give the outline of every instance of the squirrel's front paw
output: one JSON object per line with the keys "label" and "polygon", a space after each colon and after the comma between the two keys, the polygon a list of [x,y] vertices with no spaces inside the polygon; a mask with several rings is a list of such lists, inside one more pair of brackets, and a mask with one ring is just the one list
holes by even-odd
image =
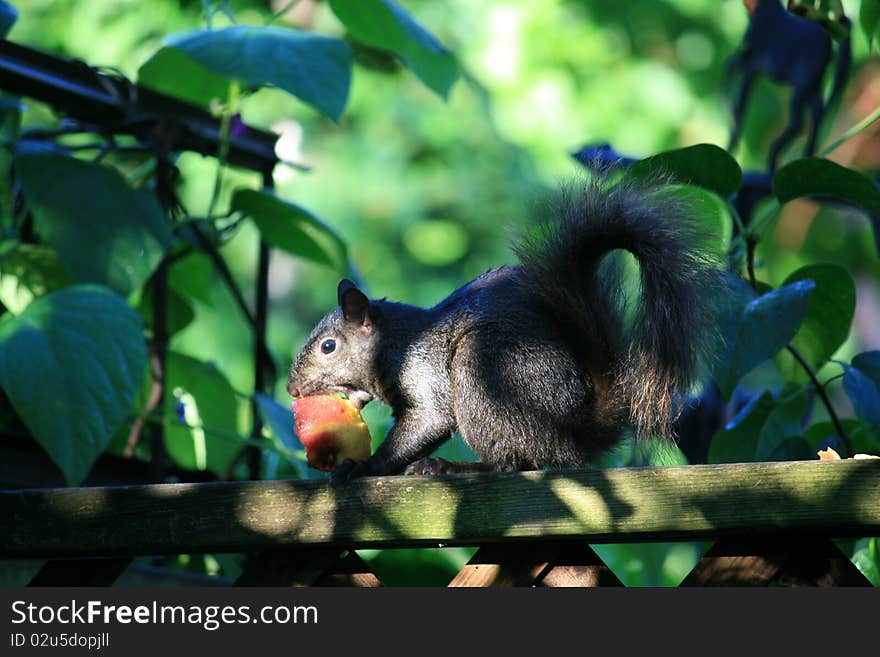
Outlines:
{"label": "squirrel's front paw", "polygon": [[361,461],[357,462],[350,459],[347,459],[333,469],[330,475],[330,482],[336,484],[343,484],[354,478],[365,476],[371,474],[367,461]]}
{"label": "squirrel's front paw", "polygon": [[388,467],[387,462],[373,454],[371,458],[365,461],[354,461],[350,459],[346,459],[331,472],[330,479],[331,483],[344,483],[355,478],[367,476],[380,476],[394,473]]}

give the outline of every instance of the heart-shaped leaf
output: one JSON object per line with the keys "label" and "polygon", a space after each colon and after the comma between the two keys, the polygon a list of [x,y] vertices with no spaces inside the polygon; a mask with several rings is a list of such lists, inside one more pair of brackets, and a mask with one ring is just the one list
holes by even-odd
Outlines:
{"label": "heart-shaped leaf", "polygon": [[[174,48],[214,75],[198,83],[205,95],[204,104],[219,91],[220,81],[217,76],[235,80],[249,87],[271,85],[284,90],[335,120],[340,118],[348,99],[352,64],[351,50],[343,40],[287,28],[238,25],[216,30],[197,30],[173,36],[168,39],[166,48]],[[171,86],[186,85],[199,71],[188,64],[173,68],[177,55],[164,53],[165,47],[141,67],[142,82],[150,86]],[[161,76],[166,76],[166,80],[157,80]]]}
{"label": "heart-shaped leaf", "polygon": [[[853,452],[857,453],[880,454],[880,436],[859,420],[851,419],[842,419],[841,423],[852,444]],[[814,454],[824,447],[831,447],[840,452],[846,452],[847,448],[839,438],[834,422],[826,421],[811,425],[803,436]]]}
{"label": "heart-shaped leaf", "polygon": [[378,49],[387,50],[397,54],[422,82],[445,99],[460,70],[455,56],[424,28],[420,25],[397,3],[392,0],[329,0],[332,10],[349,31],[353,37],[367,45]]}
{"label": "heart-shaped leaf", "polygon": [[306,453],[305,449],[294,431],[294,416],[291,410],[283,406],[269,396],[259,393],[255,393],[255,397],[262,420],[269,427],[272,432],[291,453],[297,456],[288,460],[299,478],[306,479],[319,478],[323,476],[307,466]]}
{"label": "heart-shaped leaf", "polygon": [[[844,267],[834,264],[816,264],[802,267],[787,277],[783,284],[804,280],[811,280],[817,285],[810,294],[808,309],[800,328],[791,343],[815,371],[827,362],[848,337],[856,303],[856,291],[852,277]],[[801,365],[786,351],[779,354],[776,361],[785,380],[805,383],[810,379]]]}
{"label": "heart-shaped leaf", "polygon": [[723,198],[727,198],[737,190],[742,183],[742,171],[734,158],[726,151],[712,144],[698,144],[690,147],[662,152],[634,163],[625,170],[624,178],[640,180],[660,175],[672,176],[676,181],[705,188],[718,194]]}
{"label": "heart-shaped leaf", "polygon": [[839,200],[862,209],[869,215],[873,228],[876,246],[880,249],[880,190],[872,180],[863,174],[822,158],[811,157],[793,161],[780,168],[773,177],[772,189],[780,204],[801,197],[815,197]]}
{"label": "heart-shaped leaf", "polygon": [[673,199],[682,207],[687,208],[689,215],[705,228],[706,244],[700,243],[699,247],[720,255],[727,253],[733,233],[733,223],[727,203],[715,193],[704,188],[693,185],[681,184],[672,184],[662,187],[656,194]]}
{"label": "heart-shaped leaf", "polygon": [[79,484],[132,410],[133,403],[142,381],[146,364],[146,353],[140,316],[120,297],[106,288],[94,285],[76,285],[53,292],[37,299],[19,316],[6,315],[0,323],[0,383],[20,419],[61,470],[70,485]]}
{"label": "heart-shaped leaf", "polygon": [[211,288],[215,275],[214,265],[209,256],[199,251],[195,251],[174,262],[170,268],[169,277],[169,288],[175,291],[185,298],[205,304],[212,304]]}
{"label": "heart-shaped leaf", "polygon": [[756,292],[740,277],[731,273],[726,273],[724,289],[726,293],[717,295],[716,321],[718,326],[718,355],[716,359],[716,370],[720,367],[724,367],[723,359],[724,353],[732,350],[737,337],[745,308],[757,297]]}
{"label": "heart-shaped leaf", "polygon": [[880,351],[870,351],[861,353],[854,357],[851,365],[842,364],[844,369],[843,387],[852,404],[860,421],[875,433],[880,432]]}
{"label": "heart-shaped leaf", "polygon": [[880,385],[880,351],[875,350],[860,353],[852,358],[852,365],[860,370],[872,379],[878,385]]}
{"label": "heart-shaped leaf", "polygon": [[67,270],[77,281],[100,283],[113,288],[126,296],[143,285],[160,261],[171,243],[172,237],[156,198],[149,190],[132,189],[116,171],[104,166],[56,154],[29,154],[15,158],[15,168],[29,206],[33,213],[37,232],[52,247]]}
{"label": "heart-shaped leaf", "polygon": [[225,101],[228,96],[229,86],[232,81],[230,77],[219,75],[206,68],[179,49],[169,46],[160,49],[138,69],[138,83],[160,93],[175,97],[198,106],[209,107],[214,100]]}
{"label": "heart-shaped leaf", "polygon": [[[172,335],[186,328],[195,318],[195,313],[188,299],[169,288],[166,303],[166,331],[168,335]],[[141,298],[138,307],[148,331],[154,331],[154,289],[153,285],[147,285]]]}
{"label": "heart-shaped leaf", "polygon": [[18,18],[18,12],[15,6],[5,0],[0,0],[0,38],[5,38]]}
{"label": "heart-shaped leaf", "polygon": [[766,293],[749,303],[740,318],[735,337],[729,344],[725,355],[719,358],[714,374],[724,397],[729,397],[740,378],[766,359],[770,358],[787,345],[797,332],[807,312],[810,293],[816,285],[811,281],[805,280],[789,284]]}
{"label": "heart-shaped leaf", "polygon": [[252,218],[258,227],[264,239],[272,246],[286,251],[290,253],[334,268],[341,273],[348,272],[348,260],[347,247],[335,230],[306,210],[292,203],[283,200],[268,192],[245,189],[240,189],[234,193],[231,203],[231,208]]}
{"label": "heart-shaped leaf", "polygon": [[53,251],[45,246],[12,242],[8,242],[0,245],[0,301],[11,313],[20,314],[35,298],[71,284],[70,276]]}
{"label": "heart-shaped leaf", "polygon": [[813,454],[803,438],[803,425],[809,402],[806,394],[802,390],[793,395],[780,398],[761,429],[755,453],[755,461],[795,460],[811,458]]}
{"label": "heart-shaped leaf", "polygon": [[763,427],[768,417],[775,407],[777,403],[769,392],[765,392],[759,397],[753,398],[725,427],[713,436],[708,452],[707,461],[713,464],[726,463],[751,462],[755,460],[758,441]]}

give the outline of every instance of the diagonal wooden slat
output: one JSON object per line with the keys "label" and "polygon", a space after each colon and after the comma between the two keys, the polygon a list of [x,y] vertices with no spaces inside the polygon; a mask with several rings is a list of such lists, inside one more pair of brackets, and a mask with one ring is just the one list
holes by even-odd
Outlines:
{"label": "diagonal wooden slat", "polygon": [[481,547],[450,583],[449,587],[509,587],[514,586],[569,587],[623,586],[620,581],[588,544],[578,542],[527,541],[510,544],[490,544]]}
{"label": "diagonal wooden slat", "polygon": [[560,546],[560,551],[552,561],[548,570],[537,580],[536,585],[543,587],[619,587],[624,585],[589,545],[584,545],[577,543],[568,543]]}
{"label": "diagonal wooden slat", "polygon": [[821,537],[810,537],[802,539],[780,538],[761,536],[723,538],[709,549],[680,586],[872,586],[868,580],[831,540]]}
{"label": "diagonal wooden slat", "polygon": [[363,588],[375,588],[383,586],[382,582],[363,559],[356,552],[352,551],[347,553],[345,557],[337,561],[315,582],[314,586],[340,587],[345,586]]}
{"label": "diagonal wooden slat", "polygon": [[558,551],[558,547],[554,545],[529,542],[502,545],[494,544],[482,546],[451,581],[448,587],[498,587],[531,586],[549,569],[551,561]]}

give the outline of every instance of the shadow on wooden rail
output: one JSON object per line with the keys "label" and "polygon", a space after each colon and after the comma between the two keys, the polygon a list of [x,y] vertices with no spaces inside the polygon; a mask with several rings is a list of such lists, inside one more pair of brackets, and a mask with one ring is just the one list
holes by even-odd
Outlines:
{"label": "shadow on wooden rail", "polygon": [[[0,491],[0,558],[114,557],[201,552],[257,552],[276,556],[271,581],[309,584],[309,576],[284,571],[284,554],[305,555],[297,564],[326,561],[314,570],[311,584],[339,569],[353,576],[364,569],[352,549],[450,545],[495,545],[495,553],[482,549],[457,579],[464,584],[502,583],[539,585],[547,579],[568,585],[579,582],[576,573],[588,573],[582,583],[614,583],[596,556],[585,552],[589,543],[758,537],[770,553],[788,554],[794,545],[780,551],[777,547],[793,537],[827,538],[880,535],[880,460],[849,460],[832,462],[793,462],[461,475],[442,477],[387,477],[358,480],[340,487],[313,481],[232,482],[8,491]],[[242,583],[267,583],[256,568],[245,573]],[[522,564],[517,574],[500,564],[505,553]],[[776,576],[785,568],[777,558]],[[360,582],[372,581],[365,570]],[[58,581],[58,574],[43,581]]]}

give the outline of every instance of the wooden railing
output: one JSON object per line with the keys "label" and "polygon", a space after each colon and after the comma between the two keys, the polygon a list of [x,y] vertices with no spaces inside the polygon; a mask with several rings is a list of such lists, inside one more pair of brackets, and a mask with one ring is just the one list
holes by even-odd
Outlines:
{"label": "wooden railing", "polygon": [[353,550],[371,548],[466,545],[480,548],[451,585],[611,585],[620,583],[588,544],[643,541],[716,540],[683,584],[869,584],[829,539],[880,535],[880,459],[827,462],[793,462],[447,476],[366,478],[339,487],[315,481],[264,481],[0,491],[0,558],[49,558],[34,578],[32,584],[111,584],[134,556],[191,553],[247,552],[253,555],[237,584],[314,585],[328,584],[379,585],[379,580]]}

